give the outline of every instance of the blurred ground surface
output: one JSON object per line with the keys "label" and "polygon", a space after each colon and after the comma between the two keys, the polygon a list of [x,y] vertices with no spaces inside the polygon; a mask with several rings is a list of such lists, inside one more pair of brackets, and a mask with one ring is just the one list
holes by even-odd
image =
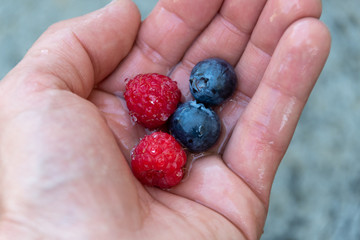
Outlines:
{"label": "blurred ground surface", "polygon": [[[315,88],[305,109],[288,152],[285,157],[275,180],[272,195],[268,219],[262,240],[360,240],[360,130],[359,125],[360,119],[360,29],[359,0],[323,0],[324,9],[322,19],[329,27],[333,37],[332,51],[326,66]],[[14,0],[0,2],[0,79],[20,60],[31,45],[46,28],[54,22],[83,14],[101,7],[109,2],[102,0]],[[147,15],[157,0],[136,0],[144,18]]]}

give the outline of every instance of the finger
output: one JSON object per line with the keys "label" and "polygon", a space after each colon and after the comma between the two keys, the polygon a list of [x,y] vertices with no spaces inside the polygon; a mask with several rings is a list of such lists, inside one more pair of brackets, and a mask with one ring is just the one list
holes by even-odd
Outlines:
{"label": "finger", "polygon": [[322,10],[321,0],[304,0],[300,1],[290,0],[269,0],[263,10],[255,27],[244,53],[236,67],[240,83],[238,90],[251,98],[258,86],[267,67],[271,57],[280,39],[287,28],[294,22],[302,18],[308,17],[319,18]]}
{"label": "finger", "polygon": [[[140,16],[136,6],[131,0],[122,0],[113,2],[104,8],[84,16],[55,24],[48,29],[40,38],[29,51],[22,62],[18,65],[12,73],[12,75],[17,74],[16,78],[22,81],[28,81],[32,79],[41,86],[46,86],[59,87],[70,90],[84,97],[88,96],[94,85],[100,81],[110,73],[127,54],[133,44],[140,21]],[[35,75],[38,77],[30,77]]]}
{"label": "finger", "polygon": [[193,44],[180,63],[174,70],[171,75],[172,79],[177,81],[186,100],[191,98],[188,81],[191,70],[197,62],[212,57],[217,57],[225,59],[231,64],[235,66],[243,52],[246,46],[258,18],[266,1],[262,0],[251,1],[245,0],[226,0],[222,6],[219,12],[209,25]]}
{"label": "finger", "polygon": [[[231,100],[222,105],[218,112],[225,129],[219,139],[216,152],[223,153],[223,147],[227,142],[230,134],[248,102],[253,95],[261,80],[268,65],[274,50],[287,27],[299,19],[306,17],[311,17],[318,18],[321,13],[321,1],[306,0],[302,1],[276,0],[268,0],[258,20],[244,51],[244,52],[235,68],[238,78],[238,87]],[[189,88],[186,85],[187,93]]]}
{"label": "finger", "polygon": [[281,39],[276,49],[263,78],[254,96],[245,110],[237,124],[226,148],[223,157],[228,166],[250,186],[263,202],[267,204],[274,175],[291,139],[301,112],[316,81],[324,65],[328,55],[330,46],[330,36],[326,27],[319,21],[313,18],[306,18],[292,24]]}
{"label": "finger", "polygon": [[103,90],[114,93],[124,91],[124,79],[140,73],[156,72],[162,74],[168,74],[175,64],[183,57],[184,53],[198,35],[208,24],[217,12],[222,3],[222,0],[184,0],[180,1],[166,0],[160,0],[152,12],[142,24],[134,47],[129,55],[109,78],[99,87]]}
{"label": "finger", "polygon": [[[185,51],[196,37],[214,16],[222,4],[222,0],[189,0],[181,1],[161,0],[157,5],[149,16],[143,23],[139,31],[136,43],[128,57],[124,60],[114,73],[105,80],[99,87],[100,90],[104,90],[121,96],[125,86],[124,79],[128,78],[140,73],[155,72],[166,74],[182,57]],[[127,110],[121,98],[113,97],[113,101],[104,101],[103,93],[96,91],[91,95],[91,99],[101,110],[113,132],[117,140],[119,145],[129,160],[130,152],[132,148],[144,134],[144,129],[130,120]],[[131,130],[133,134],[129,134],[123,129]]]}

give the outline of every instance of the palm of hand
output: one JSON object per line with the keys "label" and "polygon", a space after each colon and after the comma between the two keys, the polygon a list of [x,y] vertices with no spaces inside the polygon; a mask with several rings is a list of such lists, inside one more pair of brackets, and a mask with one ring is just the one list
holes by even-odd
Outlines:
{"label": "palm of hand", "polygon": [[[26,235],[83,239],[150,239],[151,235],[159,239],[257,239],[261,236],[266,216],[271,185],[278,165],[289,143],[301,111],[328,54],[329,36],[325,28],[318,20],[304,17],[319,17],[321,6],[313,1],[291,3],[284,1],[242,1],[161,1],[153,13],[140,27],[136,43],[132,48],[139,21],[137,12],[128,1],[115,2],[106,8],[86,17],[87,22],[80,19],[55,25],[34,46],[17,69],[24,69],[30,60],[48,69],[42,70],[36,69],[37,78],[15,91],[26,104],[15,104],[16,118],[11,119],[8,129],[20,132],[21,142],[16,136],[7,141],[8,149],[14,148],[11,155],[3,155],[2,159],[13,158],[12,165],[3,164],[7,174],[2,180],[8,187],[3,193],[3,212],[1,229],[10,236]],[[226,128],[220,145],[210,151],[222,154],[208,154],[193,163],[190,174],[182,184],[168,191],[144,187],[135,180],[128,166],[130,150],[145,133],[143,128],[132,123],[120,95],[124,90],[124,78],[146,72],[168,74],[177,81],[183,95],[183,101],[190,98],[187,81],[193,63],[212,56],[222,57],[234,65],[240,79],[240,86],[233,98],[218,110]],[[20,84],[25,77],[33,76],[31,71],[25,73],[15,69],[7,78],[19,79]],[[66,44],[54,48],[49,36]],[[3,89],[10,85],[12,81],[4,81]],[[238,15],[239,8],[248,12]],[[89,30],[88,25],[100,27]],[[289,9],[287,13],[278,9]]]}

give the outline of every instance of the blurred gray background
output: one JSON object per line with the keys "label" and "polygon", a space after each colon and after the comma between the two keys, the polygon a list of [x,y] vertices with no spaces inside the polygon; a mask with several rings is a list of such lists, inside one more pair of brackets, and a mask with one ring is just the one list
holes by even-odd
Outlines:
{"label": "blurred gray background", "polygon": [[[360,240],[360,130],[359,126],[360,120],[360,16],[358,12],[360,8],[360,0],[324,0],[322,19],[330,29],[333,39],[332,50],[326,66],[311,96],[302,116],[291,145],[279,169],[273,188],[268,218],[262,240]],[[16,65],[31,45],[48,26],[57,21],[77,16],[104,6],[110,1],[100,0],[6,0],[0,2],[0,79],[4,77],[7,72]],[[144,19],[158,1],[154,0],[136,0]]]}

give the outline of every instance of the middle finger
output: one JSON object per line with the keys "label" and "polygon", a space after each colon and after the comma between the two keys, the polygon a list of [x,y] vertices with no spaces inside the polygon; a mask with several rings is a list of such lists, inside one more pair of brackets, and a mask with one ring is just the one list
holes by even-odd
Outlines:
{"label": "middle finger", "polygon": [[174,70],[170,77],[176,81],[177,81],[184,97],[183,101],[191,98],[188,81],[191,70],[197,62],[210,57],[217,57],[225,59],[232,65],[236,65],[247,44],[254,27],[266,1],[267,0],[226,0],[223,4],[220,10],[211,23],[198,38],[189,49],[180,63]]}

